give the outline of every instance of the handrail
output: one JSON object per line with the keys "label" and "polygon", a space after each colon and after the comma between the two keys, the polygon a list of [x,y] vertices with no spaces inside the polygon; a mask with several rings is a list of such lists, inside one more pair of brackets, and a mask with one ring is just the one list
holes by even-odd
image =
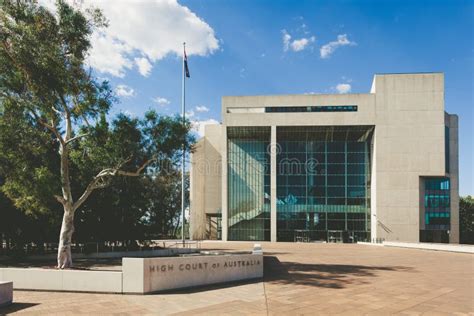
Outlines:
{"label": "handrail", "polygon": [[[74,253],[79,253],[83,254],[92,253],[115,252],[117,251],[124,252],[150,250],[173,248],[201,248],[201,242],[186,240],[183,246],[182,240],[172,239],[167,240],[132,240],[133,244],[125,243],[121,241],[82,242],[75,242],[71,244],[71,251]],[[7,247],[7,242],[3,240],[4,241],[0,241],[0,255],[8,255],[21,253],[25,255],[32,254],[47,254],[56,253],[58,248],[59,244],[55,242],[50,242],[38,244],[33,242],[27,243],[20,248],[16,245],[12,245],[11,247]]]}

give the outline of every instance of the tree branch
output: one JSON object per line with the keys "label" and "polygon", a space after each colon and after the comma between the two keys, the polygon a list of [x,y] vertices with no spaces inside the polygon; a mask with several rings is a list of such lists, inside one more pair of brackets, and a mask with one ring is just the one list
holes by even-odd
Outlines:
{"label": "tree branch", "polygon": [[151,163],[157,159],[154,157],[142,164],[142,166],[138,168],[135,172],[130,172],[119,170],[117,170],[117,174],[119,175],[126,176],[139,176],[142,171]]}
{"label": "tree branch", "polygon": [[51,131],[62,145],[66,145],[65,144],[64,140],[55,126],[49,124],[40,117],[35,111],[30,109],[31,113],[40,125],[44,126],[46,128]]}
{"label": "tree branch", "polygon": [[56,113],[61,116],[64,115],[62,113],[53,106],[51,106],[51,109]]}
{"label": "tree branch", "polygon": [[60,99],[65,113],[64,114],[66,121],[66,131],[65,140],[66,142],[71,138],[72,132],[71,115],[70,110],[64,97],[65,96],[58,93],[58,96]]}
{"label": "tree branch", "polygon": [[68,144],[76,140],[89,135],[91,133],[83,133],[85,134],[81,134],[71,138],[72,139],[67,140],[65,144],[67,145]]}
{"label": "tree branch", "polygon": [[64,198],[58,195],[54,195],[55,199],[60,203],[64,205],[66,201],[65,202]]}
{"label": "tree branch", "polygon": [[144,169],[151,163],[156,160],[156,156],[144,162],[135,172],[120,170],[130,159],[125,160],[115,168],[108,168],[104,169],[97,174],[89,184],[86,188],[84,192],[78,200],[74,203],[73,207],[73,211],[80,207],[87,199],[94,190],[98,188],[105,188],[108,184],[108,180],[112,177],[119,175],[124,176],[139,176]]}
{"label": "tree branch", "polygon": [[91,127],[85,115],[81,115],[82,118],[86,124],[88,128],[92,128]]}

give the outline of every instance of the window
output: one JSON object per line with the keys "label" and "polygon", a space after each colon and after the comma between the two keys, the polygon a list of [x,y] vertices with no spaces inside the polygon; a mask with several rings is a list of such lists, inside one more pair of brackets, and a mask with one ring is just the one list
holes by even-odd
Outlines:
{"label": "window", "polygon": [[267,148],[270,142],[270,128],[266,127],[228,127],[228,236],[229,240],[270,240],[270,158]]}
{"label": "window", "polygon": [[334,126],[328,127],[319,126],[315,127],[277,127],[277,140],[281,150],[277,154],[277,241],[294,241],[297,231],[303,230],[308,232],[308,236],[314,240],[323,239],[327,240],[333,232],[348,232],[360,240],[370,240],[370,152],[373,126]]}
{"label": "window", "polygon": [[424,217],[426,230],[450,230],[450,182],[449,178],[425,178],[424,181],[425,188],[424,197],[424,203],[425,215]]}
{"label": "window", "polygon": [[333,105],[329,106],[281,106],[265,107],[265,113],[287,113],[292,112],[296,113],[305,112],[356,112],[358,108],[356,105]]}

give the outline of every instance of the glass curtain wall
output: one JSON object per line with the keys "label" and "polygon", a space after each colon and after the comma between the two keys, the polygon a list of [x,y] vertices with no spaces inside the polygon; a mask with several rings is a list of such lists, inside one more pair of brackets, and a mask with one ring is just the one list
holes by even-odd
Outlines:
{"label": "glass curtain wall", "polygon": [[229,127],[227,131],[227,144],[228,150],[227,154],[228,164],[228,240],[270,240],[270,156],[267,150],[270,143],[271,127]]}
{"label": "glass curtain wall", "polygon": [[310,240],[348,241],[363,240],[370,240],[370,172],[371,144],[374,126],[319,126],[315,127],[277,127],[277,140],[279,145],[277,155],[277,241],[296,241],[300,235]]}
{"label": "glass curtain wall", "polygon": [[425,228],[428,230],[450,230],[450,182],[449,178],[425,178],[425,185],[424,202],[425,212]]}

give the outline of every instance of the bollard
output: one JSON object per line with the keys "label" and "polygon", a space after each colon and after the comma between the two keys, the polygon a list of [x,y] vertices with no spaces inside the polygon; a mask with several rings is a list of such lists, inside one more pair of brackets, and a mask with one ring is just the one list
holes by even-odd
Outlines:
{"label": "bollard", "polygon": [[261,244],[254,244],[254,248],[253,249],[252,254],[263,254],[263,250],[262,249]]}

